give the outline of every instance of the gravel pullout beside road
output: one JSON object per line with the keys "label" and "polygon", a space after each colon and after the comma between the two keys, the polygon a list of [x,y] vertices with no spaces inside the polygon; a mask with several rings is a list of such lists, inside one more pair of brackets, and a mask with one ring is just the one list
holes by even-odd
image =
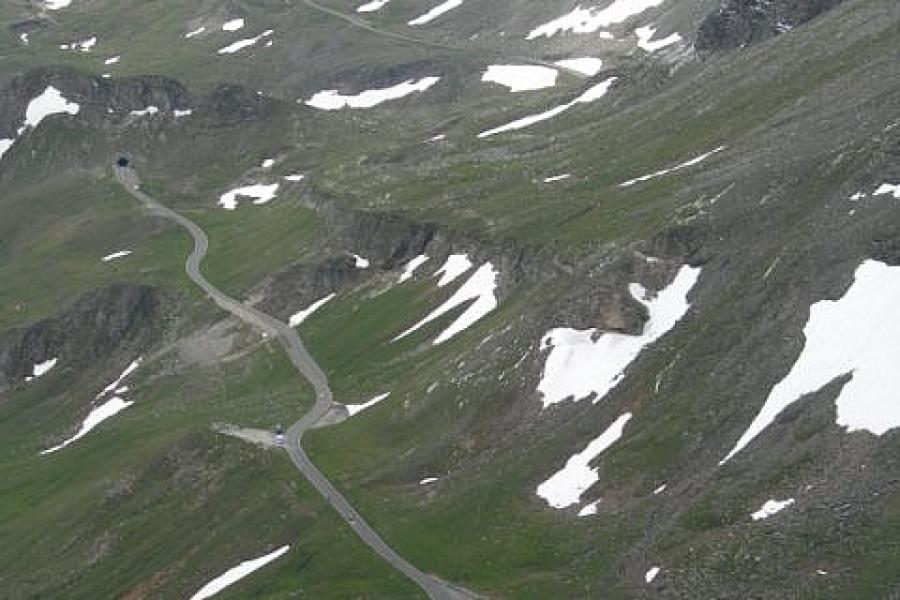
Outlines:
{"label": "gravel pullout beside road", "polygon": [[392,566],[419,586],[432,600],[457,600],[474,599],[478,596],[420,571],[391,548],[363,519],[347,500],[315,466],[300,445],[304,433],[310,429],[336,405],[325,374],[306,349],[296,331],[284,322],[228,296],[211,284],[201,272],[200,265],[208,250],[208,237],[197,224],[153,199],[139,190],[139,179],[135,171],[128,167],[114,167],[116,178],[130,194],[142,203],[153,214],[175,221],[189,232],[194,241],[194,248],[186,260],[185,273],[197,285],[221,308],[270,336],[279,340],[293,365],[314,386],[316,398],[314,406],[286,432],[285,447],[294,463],[302,474],[367,545]]}

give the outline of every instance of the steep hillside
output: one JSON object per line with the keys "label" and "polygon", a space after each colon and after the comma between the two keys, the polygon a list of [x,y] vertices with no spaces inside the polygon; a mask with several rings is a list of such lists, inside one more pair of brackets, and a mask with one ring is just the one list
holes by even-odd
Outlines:
{"label": "steep hillside", "polygon": [[[697,0],[504,1],[164,0],[38,0],[0,6],[0,422],[1,586],[10,598],[184,598],[221,585],[215,577],[256,558],[217,598],[785,598],[889,598],[900,593],[900,422],[893,365],[900,349],[900,5],[884,0],[711,1]],[[234,304],[198,286],[185,257],[201,247],[179,224],[139,202],[141,194],[178,212],[209,238],[201,273]],[[265,324],[270,317],[295,328],[317,366],[300,364],[289,340]],[[296,459],[302,447],[332,490]],[[399,566],[393,551],[425,575],[426,584]]]}

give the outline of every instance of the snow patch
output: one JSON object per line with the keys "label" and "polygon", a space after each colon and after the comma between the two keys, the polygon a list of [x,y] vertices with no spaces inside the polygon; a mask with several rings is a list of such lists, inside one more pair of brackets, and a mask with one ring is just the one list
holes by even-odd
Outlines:
{"label": "snow patch", "polygon": [[483,265],[445,302],[423,319],[396,337],[391,341],[396,341],[405,337],[457,307],[474,300],[454,322],[438,335],[434,342],[434,346],[443,343],[469,327],[496,308],[497,300],[494,293],[497,285],[498,272],[489,261]]}
{"label": "snow patch", "polygon": [[59,10],[70,6],[73,0],[46,0],[44,5],[47,10]]}
{"label": "snow patch", "polygon": [[25,377],[25,381],[29,382],[42,376],[51,370],[58,362],[58,358],[52,358],[40,363],[37,363],[33,366],[32,375]]}
{"label": "snow patch", "polygon": [[571,12],[536,28],[528,34],[527,39],[531,40],[542,36],[551,37],[560,32],[569,32],[581,34],[595,32],[602,28],[621,23],[653,7],[659,6],[665,0],[615,0],[605,9],[577,7]]}
{"label": "snow patch", "polygon": [[122,373],[111,383],[105,387],[102,391],[98,393],[95,399],[99,399],[105,395],[115,391],[121,387],[122,382],[134,372],[139,366],[142,361],[142,357],[140,357],[131,362]]}
{"label": "snow patch", "polygon": [[379,403],[390,396],[390,391],[373,398],[367,402],[360,404],[349,404],[345,405],[348,412],[351,417]]}
{"label": "snow patch", "polygon": [[102,422],[110,418],[135,403],[132,401],[126,401],[117,396],[113,397],[96,408],[91,411],[82,423],[81,427],[77,433],[60,444],[44,450],[39,453],[42,455],[46,455],[57,451],[69,445],[82,438]]}
{"label": "snow patch", "polygon": [[552,183],[562,181],[570,178],[572,174],[563,174],[549,177],[542,179],[543,183]]}
{"label": "snow patch", "polygon": [[298,182],[302,181],[306,178],[305,175],[301,174],[290,174],[290,175],[283,176],[285,180],[291,182]]}
{"label": "snow patch", "polygon": [[302,323],[320,308],[335,297],[337,293],[332,293],[314,302],[306,308],[296,313],[289,318],[289,327],[296,327]]}
{"label": "snow patch", "polygon": [[258,205],[264,204],[269,202],[275,198],[280,184],[274,183],[269,185],[259,184],[240,187],[233,189],[221,195],[218,204],[227,210],[235,210],[238,204],[237,197],[248,197],[253,198],[253,204]]}
{"label": "snow patch", "polygon": [[554,62],[556,65],[562,68],[574,71],[590,77],[596,75],[602,68],[603,61],[599,58],[587,57],[565,59]]}
{"label": "snow patch", "polygon": [[218,50],[217,53],[221,55],[233,54],[256,44],[261,40],[271,36],[275,31],[270,29],[254,37],[242,39],[235,42]]}
{"label": "snow patch", "polygon": [[106,59],[104,62],[105,65],[111,65],[116,64],[121,61],[121,56],[117,55]]}
{"label": "snow patch", "polygon": [[660,567],[656,566],[652,566],[645,574],[644,579],[647,584],[651,583],[657,576],[660,572]]}
{"label": "snow patch", "polygon": [[578,513],[578,517],[584,517],[596,515],[598,511],[598,506],[601,500],[596,500],[584,506]]}
{"label": "snow patch", "polygon": [[389,3],[390,0],[373,0],[357,7],[356,12],[361,13],[375,12],[379,10]]}
{"label": "snow patch", "polygon": [[275,161],[276,160],[268,158],[270,159],[264,159],[261,164],[259,168],[265,169],[269,169],[275,165]]}
{"label": "snow patch", "polygon": [[159,113],[159,107],[151,105],[141,110],[134,110],[130,111],[130,115],[139,117],[144,116],[151,116]]}
{"label": "snow patch", "polygon": [[48,86],[41,94],[30,101],[26,109],[26,118],[24,124],[19,128],[18,133],[20,136],[28,127],[35,128],[46,118],[52,115],[59,114],[77,115],[80,110],[80,105],[76,103],[71,103],[66,100],[58,89],[52,86]]}
{"label": "snow patch", "polygon": [[404,265],[402,274],[397,282],[401,284],[413,277],[415,271],[423,264],[429,260],[428,255],[419,255]]}
{"label": "snow patch", "polygon": [[123,251],[118,251],[105,256],[101,259],[103,263],[104,262],[109,262],[132,254],[134,252],[131,250],[121,250]]}
{"label": "snow patch", "polygon": [[667,489],[667,485],[668,484],[664,483],[659,486],[652,491],[653,495],[658,495],[665,491]]}
{"label": "snow patch", "polygon": [[245,26],[245,20],[242,18],[237,18],[225,22],[222,26],[223,31],[233,32],[239,30]]}
{"label": "snow patch", "polygon": [[181,110],[176,108],[173,112],[174,119],[179,119],[193,114],[193,109],[185,109]]}
{"label": "snow patch", "polygon": [[873,193],[874,196],[891,194],[896,199],[900,199],[900,184],[894,184],[882,183]]}
{"label": "snow patch", "polygon": [[435,276],[439,275],[441,276],[437,284],[440,287],[444,287],[456,279],[474,266],[466,254],[453,254],[448,257],[443,265],[436,271]]}
{"label": "snow patch", "polygon": [[464,0],[446,0],[446,1],[436,6],[424,14],[408,22],[408,25],[413,26],[426,24],[438,17],[462,5]]}
{"label": "snow patch", "polygon": [[767,500],[760,509],[752,513],[751,517],[753,521],[763,520],[783,510],[791,505],[796,501],[792,498],[785,499],[787,500],[780,501],[773,499]]}
{"label": "snow patch", "polygon": [[762,408],[733,448],[719,464],[723,464],[744,448],[786,408],[805,395],[816,391],[838,378],[849,374],[851,378],[841,389],[835,402],[837,410],[836,422],[850,431],[865,430],[879,436],[900,425],[900,404],[896,399],[896,391],[900,385],[900,372],[896,367],[896,359],[900,352],[900,269],[874,260],[866,260],[856,270],[853,282],[843,297],[837,300],[822,300],[811,306],[808,320],[803,330],[805,341],[802,352],[788,374],[771,391]]}
{"label": "snow patch", "polygon": [[579,400],[594,394],[594,403],[599,402],[622,378],[626,369],[639,355],[643,349],[670,331],[686,313],[689,307],[687,296],[699,277],[701,269],[683,265],[671,284],[654,295],[639,284],[631,284],[629,291],[633,297],[647,308],[649,317],[640,335],[631,335],[615,332],[605,332],[596,339],[596,329],[579,330],[564,328],[551,329],[541,340],[541,350],[550,350],[538,388],[545,408],[569,398]]}
{"label": "snow patch", "polygon": [[673,33],[666,37],[659,40],[651,41],[657,30],[651,26],[636,28],[635,33],[638,38],[638,46],[642,49],[650,53],[654,52],[671,45],[682,41],[682,37],[677,33]]}
{"label": "snow patch", "polygon": [[517,92],[537,90],[552,87],[556,84],[558,73],[556,69],[542,66],[524,65],[490,65],[483,75],[481,81],[495,83],[507,87],[513,93]]}
{"label": "snow patch", "polygon": [[192,596],[190,600],[205,600],[213,596],[229,586],[244,578],[273,561],[287,553],[290,549],[290,545],[285,545],[271,553],[258,558],[241,562],[239,565],[230,569],[223,574],[204,585],[201,589]]}
{"label": "snow patch", "polygon": [[96,36],[91,37],[79,42],[73,42],[69,44],[63,44],[58,47],[62,50],[70,50],[84,52],[90,52],[96,45],[98,40]]}
{"label": "snow patch", "polygon": [[366,269],[370,267],[370,261],[367,259],[359,255],[352,253],[348,253],[354,260],[354,264],[355,268],[360,269]]}
{"label": "snow patch", "polygon": [[600,83],[593,86],[576,98],[570,102],[541,113],[525,117],[499,127],[484,131],[478,134],[478,138],[484,138],[508,131],[512,130],[516,130],[528,127],[534,124],[557,116],[579,104],[593,102],[605,96],[612,84],[616,81],[617,77],[611,77]]}
{"label": "snow patch", "polygon": [[206,31],[206,26],[201,26],[186,33],[184,36],[185,39],[189,39],[201,34]]}
{"label": "snow patch", "polygon": [[672,167],[662,169],[619,184],[619,187],[629,187],[639,183],[654,179],[698,164],[710,157],[726,149],[726,146],[720,146],[710,151],[704,153]]}
{"label": "snow patch", "polygon": [[598,471],[588,464],[622,437],[625,424],[633,417],[629,411],[620,416],[599,436],[590,442],[584,450],[570,457],[563,468],[538,486],[536,493],[546,501],[552,507],[560,509],[579,503],[582,493],[599,480]]}
{"label": "snow patch", "polygon": [[370,108],[387,101],[399,99],[416,92],[424,92],[437,83],[441,79],[437,77],[426,77],[418,80],[411,79],[390,87],[363,91],[355,95],[342,95],[336,90],[325,90],[317,93],[304,103],[308,106],[323,110],[339,110],[345,108],[357,109]]}
{"label": "snow patch", "polygon": [[427,477],[420,480],[419,485],[428,485],[436,482],[440,479],[436,477]]}
{"label": "snow patch", "polygon": [[0,140],[0,158],[12,147],[15,141],[14,139],[5,138]]}

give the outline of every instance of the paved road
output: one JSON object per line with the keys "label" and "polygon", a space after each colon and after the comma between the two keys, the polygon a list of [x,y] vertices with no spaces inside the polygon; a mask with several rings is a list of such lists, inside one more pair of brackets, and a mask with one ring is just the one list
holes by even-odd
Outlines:
{"label": "paved road", "polygon": [[187,276],[224,310],[280,341],[293,365],[314,386],[316,397],[314,406],[286,432],[285,446],[293,462],[304,476],[366,544],[396,569],[413,581],[433,600],[466,600],[478,598],[473,594],[420,571],[391,548],[359,514],[312,462],[300,445],[304,433],[315,425],[335,404],[325,374],[306,349],[295,330],[280,320],[230,297],[219,290],[204,277],[199,267],[208,250],[208,237],[196,223],[163,205],[139,190],[139,178],[132,168],[114,167],[117,180],[152,213],[175,221],[189,232],[194,241],[194,248],[186,260],[185,269]]}

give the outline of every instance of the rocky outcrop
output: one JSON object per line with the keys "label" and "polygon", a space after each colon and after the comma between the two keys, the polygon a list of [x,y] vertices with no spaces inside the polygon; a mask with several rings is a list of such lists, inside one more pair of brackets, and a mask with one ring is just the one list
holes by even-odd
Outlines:
{"label": "rocky outcrop", "polygon": [[0,334],[0,394],[20,383],[31,374],[34,365],[58,357],[60,366],[73,366],[98,363],[123,347],[140,345],[153,339],[160,333],[159,317],[162,312],[163,297],[157,289],[143,285],[115,284],[82,297],[58,315],[45,319],[29,327],[11,330]]}
{"label": "rocky outcrop", "polygon": [[695,44],[696,49],[702,53],[745,47],[772,37],[801,25],[841,3],[843,0],[727,0],[718,11],[708,16],[700,26]]}

